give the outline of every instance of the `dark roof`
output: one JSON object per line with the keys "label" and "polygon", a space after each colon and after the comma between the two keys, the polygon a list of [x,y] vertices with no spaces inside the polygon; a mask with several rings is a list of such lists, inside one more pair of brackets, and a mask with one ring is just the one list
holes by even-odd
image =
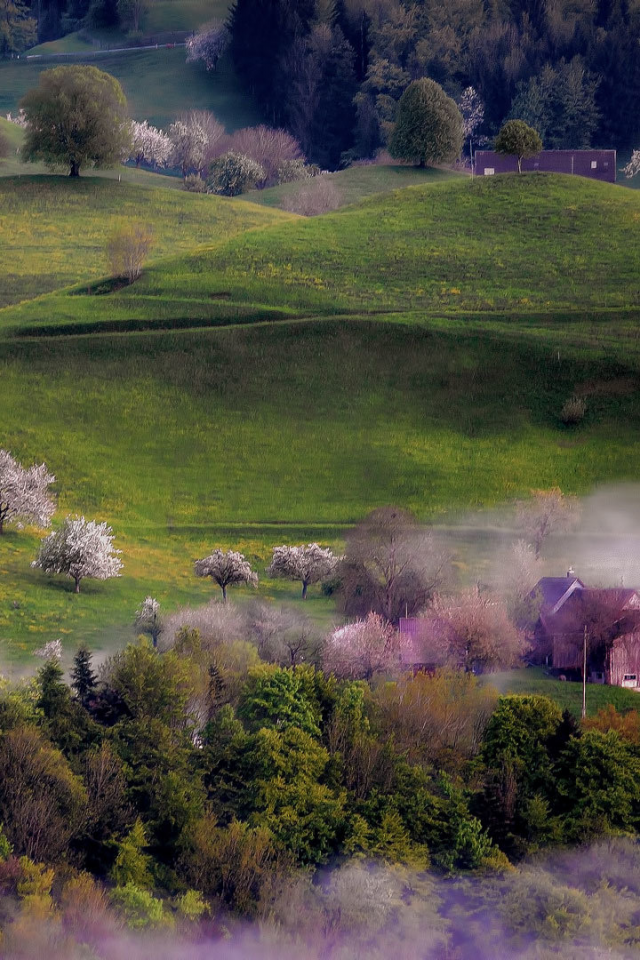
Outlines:
{"label": "dark roof", "polygon": [[640,625],[639,597],[635,589],[623,588],[583,588],[575,590],[559,607],[541,612],[541,620],[548,633],[565,635],[583,632],[585,624],[590,624],[599,631],[613,636],[635,631]]}
{"label": "dark roof", "polygon": [[557,607],[567,600],[573,591],[584,588],[584,583],[578,578],[574,576],[567,576],[563,577],[545,577],[540,579],[531,594],[532,599],[539,593],[542,597],[543,609],[549,611]]}

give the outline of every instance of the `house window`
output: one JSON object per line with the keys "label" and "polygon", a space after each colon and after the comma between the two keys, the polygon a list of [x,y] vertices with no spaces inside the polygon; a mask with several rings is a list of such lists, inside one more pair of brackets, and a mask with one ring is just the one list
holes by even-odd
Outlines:
{"label": "house window", "polygon": [[486,176],[490,176],[495,174],[495,168],[490,167],[486,167],[485,169],[484,167],[484,175]]}
{"label": "house window", "polygon": [[597,169],[597,161],[593,160],[591,162],[591,169],[593,170]]}
{"label": "house window", "polygon": [[635,674],[625,674],[624,677],[624,681],[636,681],[637,679],[637,675]]}

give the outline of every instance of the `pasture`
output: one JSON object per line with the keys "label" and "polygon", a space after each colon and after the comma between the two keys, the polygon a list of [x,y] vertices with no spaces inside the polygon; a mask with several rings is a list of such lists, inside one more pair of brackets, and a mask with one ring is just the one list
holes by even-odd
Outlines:
{"label": "pasture", "polygon": [[[558,484],[567,492],[586,493],[596,484],[637,477],[640,467],[640,428],[635,230],[640,202],[635,192],[565,178],[537,176],[471,182],[465,178],[426,184],[370,199],[327,216],[306,221],[257,204],[139,188],[88,178],[71,185],[65,178],[5,180],[2,208],[9,224],[21,224],[16,243],[5,246],[15,274],[10,299],[35,298],[0,310],[0,389],[3,412],[0,442],[24,462],[45,460],[58,478],[59,517],[74,511],[111,522],[126,564],[120,581],[92,584],[76,598],[65,582],[51,581],[29,567],[37,546],[35,531],[13,531],[0,541],[0,656],[18,664],[45,640],[63,636],[70,647],[82,638],[105,648],[129,635],[134,609],[149,592],[168,606],[210,598],[213,588],[192,576],[192,561],[217,546],[243,549],[263,574],[273,544],[315,540],[339,546],[346,528],[375,506],[394,502],[438,523]],[[142,209],[156,214],[164,239],[138,283],[121,289],[111,286],[98,259],[107,218],[139,217]],[[576,392],[587,398],[587,416],[577,428],[567,429],[558,417],[563,401]],[[298,585],[262,582],[257,595],[296,600]],[[332,603],[316,590],[308,608],[324,623],[332,617]],[[40,203],[46,249],[30,235],[26,220],[36,222]],[[75,287],[38,296],[58,279]],[[186,249],[190,242],[208,245],[163,260],[156,257]],[[469,566],[469,556],[458,553],[458,566]]]}

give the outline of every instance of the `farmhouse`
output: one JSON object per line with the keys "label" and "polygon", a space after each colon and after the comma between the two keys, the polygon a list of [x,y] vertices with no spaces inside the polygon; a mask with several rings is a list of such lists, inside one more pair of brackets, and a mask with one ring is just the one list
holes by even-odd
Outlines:
{"label": "farmhouse", "polygon": [[[606,182],[616,183],[616,150],[544,150],[534,156],[522,160],[522,172],[548,172],[582,176]],[[474,173],[479,176],[488,176],[505,173],[517,173],[518,166],[516,157],[491,151],[477,151],[474,160]]]}
{"label": "farmhouse", "polygon": [[565,578],[542,578],[529,596],[539,602],[539,611],[531,639],[533,661],[549,665],[557,674],[576,679],[582,675],[585,644],[587,659],[587,677],[593,682],[636,688],[640,688],[640,598],[636,590],[620,588],[601,589],[586,587],[570,570]]}

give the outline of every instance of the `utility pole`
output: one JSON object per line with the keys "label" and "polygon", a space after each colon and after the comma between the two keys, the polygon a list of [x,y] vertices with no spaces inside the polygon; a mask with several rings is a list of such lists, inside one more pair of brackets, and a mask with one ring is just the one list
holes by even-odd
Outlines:
{"label": "utility pole", "polygon": [[586,719],[586,681],[587,659],[587,627],[586,623],[584,627],[583,648],[583,686],[582,709],[582,719]]}

